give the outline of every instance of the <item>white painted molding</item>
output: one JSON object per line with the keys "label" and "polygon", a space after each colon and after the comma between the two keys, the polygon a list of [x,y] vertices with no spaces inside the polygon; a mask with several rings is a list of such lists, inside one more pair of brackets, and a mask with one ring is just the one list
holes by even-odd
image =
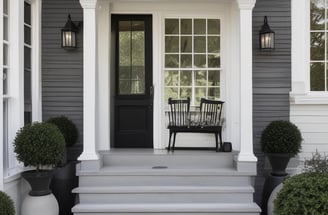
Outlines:
{"label": "white painted molding", "polygon": [[110,114],[110,62],[109,58],[110,52],[110,25],[109,2],[106,0],[98,0],[97,13],[97,50],[98,54],[97,63],[98,67],[97,76],[97,83],[98,81],[96,92],[97,97],[96,106],[97,109],[96,114],[97,129],[96,130],[96,142],[98,145],[98,150],[110,150],[110,121],[111,123]]}
{"label": "white painted molding", "polygon": [[[10,40],[9,53],[9,71],[10,75],[8,81],[8,93],[10,97],[8,100],[8,142],[12,143],[16,135],[16,133],[24,124],[24,50],[24,1],[7,1],[10,3],[9,12],[10,16],[9,23],[10,28],[9,29]],[[9,169],[14,168],[19,165],[15,155],[13,151],[13,144],[8,144]]]}
{"label": "white painted molding", "polygon": [[249,10],[253,9],[254,5],[255,7],[256,0],[236,0],[237,3],[240,10]]}
{"label": "white painted molding", "polygon": [[42,18],[41,9],[41,0],[32,0],[31,3],[32,26],[32,56],[31,54],[32,66],[31,64],[32,69],[31,76],[32,82],[31,86],[32,90],[32,122],[37,121],[42,121],[42,100],[41,67],[41,16]]}
{"label": "white painted molding", "polygon": [[80,3],[83,9],[95,9],[97,5],[97,0],[80,0]]}
{"label": "white painted molding", "polygon": [[290,93],[290,104],[302,104],[315,105],[313,104],[319,105],[328,104],[328,93],[318,93],[312,92],[314,93],[310,93],[298,94]]}
{"label": "white painted molding", "polygon": [[310,1],[306,0],[292,0],[291,3],[292,35],[292,45],[291,49],[292,57],[291,65],[292,75],[292,93],[305,93],[310,91],[310,66],[309,62],[310,58],[310,13]]}
{"label": "white painted molding", "polygon": [[[4,122],[3,113],[3,100],[4,102],[3,93],[3,48],[3,33],[0,33],[0,78],[0,122]],[[5,123],[0,123],[0,162],[3,164],[4,162],[4,158],[3,154],[4,144],[3,138],[4,132],[3,134],[4,129],[3,124]],[[0,167],[0,190],[4,190],[4,182],[3,178],[4,174],[4,165],[2,165]],[[1,3],[0,6],[0,15],[1,13],[0,20],[0,26],[3,26],[3,3]],[[3,27],[2,28],[3,31]]]}

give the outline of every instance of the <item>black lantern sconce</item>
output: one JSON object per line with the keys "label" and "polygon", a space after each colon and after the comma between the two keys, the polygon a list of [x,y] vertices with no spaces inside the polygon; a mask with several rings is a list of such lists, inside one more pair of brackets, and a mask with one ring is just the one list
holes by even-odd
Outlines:
{"label": "black lantern sconce", "polygon": [[268,49],[274,49],[275,43],[275,32],[271,30],[268,24],[267,17],[266,15],[264,19],[264,24],[263,24],[259,33],[259,37],[260,47],[261,50]]}
{"label": "black lantern sconce", "polygon": [[65,25],[62,29],[61,31],[62,33],[62,48],[69,49],[73,49],[77,47],[76,42],[76,35],[80,28],[82,22],[76,22],[74,23],[71,19],[71,17],[69,13],[67,21]]}

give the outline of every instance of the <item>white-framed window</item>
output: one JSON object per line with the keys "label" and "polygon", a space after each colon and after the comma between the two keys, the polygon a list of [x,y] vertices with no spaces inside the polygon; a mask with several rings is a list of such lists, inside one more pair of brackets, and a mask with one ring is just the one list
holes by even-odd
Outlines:
{"label": "white-framed window", "polygon": [[221,54],[220,48],[221,36],[221,28],[220,19],[210,18],[171,18],[165,18],[164,31],[164,65],[165,89],[165,102],[170,98],[182,98],[191,97],[191,106],[198,106],[201,98],[220,99]]}
{"label": "white-framed window", "polygon": [[311,0],[310,3],[310,91],[328,91],[328,85],[327,87],[328,79],[328,25],[327,21],[328,5],[328,0]]}

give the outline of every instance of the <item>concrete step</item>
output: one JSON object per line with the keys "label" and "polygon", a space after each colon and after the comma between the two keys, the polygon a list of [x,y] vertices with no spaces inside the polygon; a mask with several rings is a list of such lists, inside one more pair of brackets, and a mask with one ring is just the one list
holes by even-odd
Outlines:
{"label": "concrete step", "polygon": [[251,179],[252,173],[244,172],[239,172],[233,168],[209,169],[204,168],[200,169],[195,168],[193,169],[183,169],[185,168],[177,169],[154,169],[146,167],[106,167],[98,171],[78,171],[77,173],[79,177],[79,184],[81,187],[98,186],[102,187],[107,186],[197,186],[247,186],[251,184]]}
{"label": "concrete step", "polygon": [[187,150],[178,151],[178,150],[173,153],[169,153],[165,150],[153,150],[149,151],[145,150],[121,150],[106,152],[102,152],[101,154],[103,157],[103,165],[111,167],[116,166],[116,167],[129,166],[133,167],[143,166],[154,167],[158,166],[170,168],[200,168],[204,167],[209,168],[224,168],[233,167],[233,157],[236,156],[236,152],[226,153],[222,152],[218,153],[214,151],[185,151]]}
{"label": "concrete step", "polygon": [[183,204],[179,203],[173,204],[167,204],[161,203],[159,204],[149,203],[147,204],[79,204],[75,206],[72,210],[75,215],[138,215],[142,214],[153,215],[191,215],[189,214],[198,215],[212,215],[216,214],[225,215],[260,215],[260,208],[254,203],[243,204],[229,203],[230,204],[222,203],[187,203]]}
{"label": "concrete step", "polygon": [[190,203],[194,202],[199,203],[252,203],[254,189],[250,186],[238,186],[234,187],[228,186],[127,186],[105,187],[101,187],[79,187],[74,189],[73,192],[79,194],[80,203],[93,203],[91,204],[109,203],[120,204],[118,203],[130,204],[160,203]]}

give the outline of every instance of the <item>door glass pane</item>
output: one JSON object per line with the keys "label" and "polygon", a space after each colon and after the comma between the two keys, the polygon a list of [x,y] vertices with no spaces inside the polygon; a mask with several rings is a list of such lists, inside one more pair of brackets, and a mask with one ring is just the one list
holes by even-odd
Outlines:
{"label": "door glass pane", "polygon": [[145,38],[144,31],[145,27],[143,21],[120,21],[119,24],[119,95],[138,94],[145,94]]}

